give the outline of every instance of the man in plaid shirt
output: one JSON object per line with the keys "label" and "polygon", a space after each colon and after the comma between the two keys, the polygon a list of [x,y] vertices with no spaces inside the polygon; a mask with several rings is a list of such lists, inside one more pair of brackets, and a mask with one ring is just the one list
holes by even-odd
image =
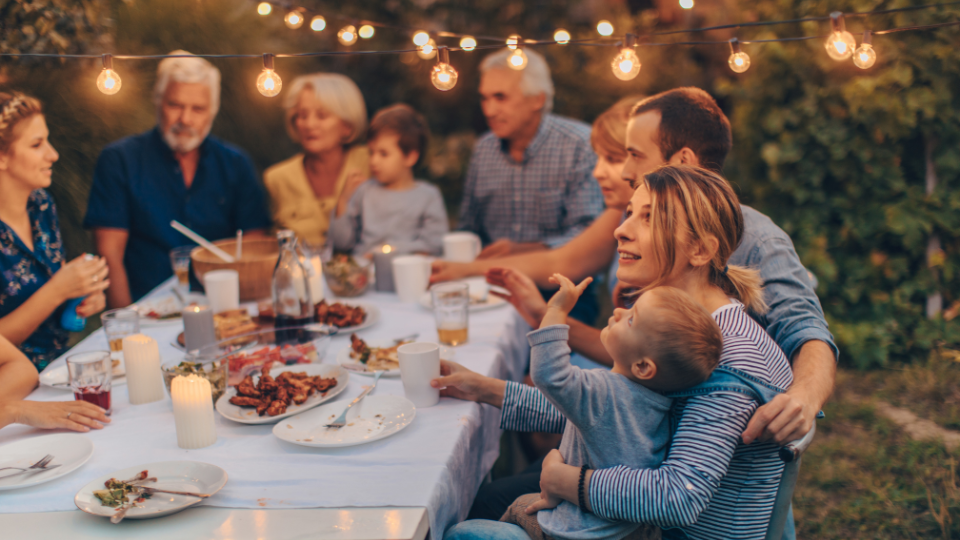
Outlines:
{"label": "man in plaid shirt", "polygon": [[590,127],[584,123],[551,114],[554,91],[549,69],[543,57],[527,49],[528,65],[519,71],[508,68],[507,59],[513,51],[505,49],[484,58],[481,67],[480,93],[483,111],[491,131],[480,138],[476,144],[467,175],[460,213],[460,228],[478,233],[485,247],[479,258],[493,258],[517,253],[555,248],[567,242],[587,227],[603,209],[601,192],[592,172],[597,158],[590,145]]}

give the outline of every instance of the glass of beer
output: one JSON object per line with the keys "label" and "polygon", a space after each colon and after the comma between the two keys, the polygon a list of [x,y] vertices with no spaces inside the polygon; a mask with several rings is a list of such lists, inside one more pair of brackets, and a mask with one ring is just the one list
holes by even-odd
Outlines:
{"label": "glass of beer", "polygon": [[439,339],[441,343],[452,346],[456,346],[467,342],[468,332],[469,286],[465,283],[449,283],[432,286],[431,292]]}
{"label": "glass of beer", "polygon": [[69,381],[74,393],[76,400],[88,402],[103,408],[108,416],[112,413],[111,400],[112,374],[113,370],[110,353],[106,351],[92,351],[69,356],[66,360],[69,376]]}
{"label": "glass of beer", "polygon": [[189,292],[189,272],[191,259],[190,254],[195,246],[184,246],[175,248],[170,251],[170,257],[173,270],[177,278],[179,289],[183,292]]}
{"label": "glass of beer", "polygon": [[135,309],[123,308],[106,311],[101,314],[101,322],[109,344],[110,352],[110,356],[113,361],[113,366],[119,366],[122,356],[122,341],[124,337],[139,333],[139,314]]}

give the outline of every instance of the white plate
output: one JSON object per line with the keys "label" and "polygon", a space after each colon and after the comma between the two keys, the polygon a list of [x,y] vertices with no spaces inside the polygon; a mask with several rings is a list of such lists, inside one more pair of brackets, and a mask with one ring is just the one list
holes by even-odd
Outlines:
{"label": "white plate", "polygon": [[331,448],[351,446],[369,443],[393,435],[408,426],[416,417],[416,406],[405,397],[392,395],[369,395],[349,410],[346,417],[347,425],[338,429],[326,428],[322,426],[331,421],[341,414],[348,402],[344,400],[322,406],[288,419],[275,425],[272,433],[282,440],[298,445],[319,448]]}
{"label": "white plate", "polygon": [[[73,390],[69,384],[69,376],[68,369],[66,365],[59,366],[45,369],[39,376],[40,385],[65,390]],[[113,375],[112,386],[126,385],[125,370],[123,360],[121,360],[119,365],[113,370]]]}
{"label": "white plate", "polygon": [[322,394],[314,393],[301,405],[290,404],[285,413],[275,416],[258,416],[254,407],[239,407],[228,402],[230,398],[237,395],[235,386],[230,386],[218,400],[215,407],[222,416],[232,421],[247,424],[269,424],[310,409],[333,398],[346,389],[349,381],[349,373],[340,367],[332,364],[297,364],[295,365],[278,367],[270,371],[271,376],[275,378],[283,371],[304,372],[311,376],[336,377],[337,385]]}
{"label": "white plate", "polygon": [[[336,359],[337,363],[347,370],[361,375],[370,376],[374,375],[375,371],[368,371],[366,365],[351,357],[352,348],[349,346],[338,352]],[[395,340],[365,340],[370,348],[383,347],[390,347],[395,344]],[[398,367],[397,369],[383,370],[382,377],[400,377],[400,371]]]}
{"label": "white plate", "polygon": [[[157,298],[144,299],[130,306],[130,308],[137,310],[140,315],[139,321],[141,326],[148,326],[165,325],[173,323],[182,323],[182,318],[180,313],[184,306],[177,297],[171,293]],[[208,302],[205,296],[195,293],[188,293],[184,295],[187,305],[194,303],[207,306]],[[152,311],[162,314],[175,313],[178,315],[162,319],[151,318],[146,315]]]}
{"label": "white plate", "polygon": [[[228,478],[224,470],[214,465],[192,461],[167,461],[140,465],[120,470],[98,478],[85,485],[76,495],[74,501],[77,507],[84,512],[97,516],[110,517],[116,512],[116,508],[102,505],[100,500],[92,494],[94,490],[104,489],[104,483],[110,479],[127,480],[144,470],[148,471],[149,475],[158,478],[156,482],[145,484],[151,487],[179,491],[214,494],[224,486]],[[203,499],[188,496],[157,493],[142,503],[138,503],[126,513],[126,519],[141,519],[159,517],[177,512],[197,503]]]}
{"label": "white plate", "polygon": [[15,476],[11,470],[0,471],[0,491],[23,488],[40,484],[62,477],[74,471],[88,461],[93,454],[93,443],[85,436],[77,434],[51,434],[18,441],[0,447],[0,467],[12,466],[26,468],[35,463],[48,454],[55,456],[50,464],[57,464],[61,466],[48,471],[20,473]]}
{"label": "white plate", "polygon": [[[472,301],[468,308],[469,312],[476,312],[489,310],[498,308],[504,305],[508,305],[508,302],[502,298],[489,293],[484,301],[473,303]],[[428,291],[421,297],[419,302],[421,306],[428,310],[433,311],[432,294]]]}
{"label": "white plate", "polygon": [[378,322],[381,316],[379,308],[374,304],[368,302],[338,299],[327,299],[328,305],[336,303],[352,306],[358,306],[363,308],[367,315],[363,323],[359,325],[346,327],[334,327],[339,329],[337,334],[347,334],[371,327]]}

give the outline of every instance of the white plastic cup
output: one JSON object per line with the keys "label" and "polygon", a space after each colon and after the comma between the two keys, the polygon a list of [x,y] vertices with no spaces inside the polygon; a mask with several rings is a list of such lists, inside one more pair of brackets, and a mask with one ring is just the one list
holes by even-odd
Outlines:
{"label": "white plastic cup", "polygon": [[233,270],[216,270],[208,272],[203,276],[205,292],[209,302],[210,307],[214,313],[218,313],[239,308],[239,276],[237,271]]}
{"label": "white plastic cup", "polygon": [[482,249],[481,240],[476,234],[469,232],[455,232],[444,235],[443,240],[444,259],[454,262],[472,262],[480,253]]}
{"label": "white plastic cup", "polygon": [[397,257],[392,261],[393,277],[396,291],[401,301],[408,303],[416,303],[426,291],[429,284],[431,269],[430,261],[426,257],[415,255]]}
{"label": "white plastic cup", "polygon": [[417,342],[399,346],[398,354],[402,383],[404,388],[405,396],[418,408],[424,408],[436,405],[439,401],[440,391],[430,386],[430,381],[440,376],[440,347],[435,343]]}

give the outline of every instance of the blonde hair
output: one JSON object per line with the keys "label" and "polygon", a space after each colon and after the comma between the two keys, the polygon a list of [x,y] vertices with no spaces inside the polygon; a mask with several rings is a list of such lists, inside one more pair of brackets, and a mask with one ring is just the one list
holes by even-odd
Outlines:
{"label": "blonde hair", "polygon": [[39,100],[19,92],[6,93],[0,91],[0,153],[6,154],[20,135],[25,121],[38,114],[42,114],[42,106]]}
{"label": "blonde hair", "polygon": [[[545,98],[543,112],[548,113],[552,110],[555,92],[549,66],[543,56],[529,48],[523,48],[528,60],[526,66],[521,72],[520,90],[526,96],[532,96],[544,94]],[[485,57],[480,64],[480,70],[482,74],[490,69],[495,68],[511,70],[508,65],[508,58],[513,54],[513,50],[504,48]]]}
{"label": "blonde hair", "polygon": [[352,129],[351,134],[342,144],[347,145],[357,142],[365,135],[367,128],[367,111],[362,93],[354,82],[344,75],[332,73],[315,73],[296,77],[284,99],[285,117],[285,124],[289,135],[294,142],[300,143],[295,125],[296,119],[296,107],[302,92],[310,90],[327,110],[338,117]]}
{"label": "blonde hair", "polygon": [[683,230],[690,243],[702,242],[711,237],[717,240],[718,248],[709,264],[709,280],[730,296],[738,299],[750,310],[758,314],[764,314],[768,308],[763,298],[762,281],[757,270],[739,266],[728,266],[727,261],[741,242],[744,232],[744,220],[737,196],[727,181],[718,174],[701,168],[686,166],[664,166],[644,176],[644,183],[651,195],[651,221],[654,256],[660,268],[659,276],[644,291],[664,283],[673,270],[678,241]]}
{"label": "blonde hair", "polygon": [[196,57],[184,50],[174,50],[169,55],[184,55],[188,57],[166,58],[159,62],[157,69],[157,79],[154,89],[153,99],[158,111],[170,82],[174,82],[186,84],[205,84],[211,91],[211,112],[215,117],[220,107],[220,89],[221,75],[219,70],[205,59]]}
{"label": "blonde hair", "polygon": [[628,122],[631,117],[630,113],[635,105],[643,98],[639,96],[629,96],[620,100],[597,117],[593,124],[591,134],[591,143],[596,153],[614,157],[619,161],[627,159],[626,144],[626,131]]}

